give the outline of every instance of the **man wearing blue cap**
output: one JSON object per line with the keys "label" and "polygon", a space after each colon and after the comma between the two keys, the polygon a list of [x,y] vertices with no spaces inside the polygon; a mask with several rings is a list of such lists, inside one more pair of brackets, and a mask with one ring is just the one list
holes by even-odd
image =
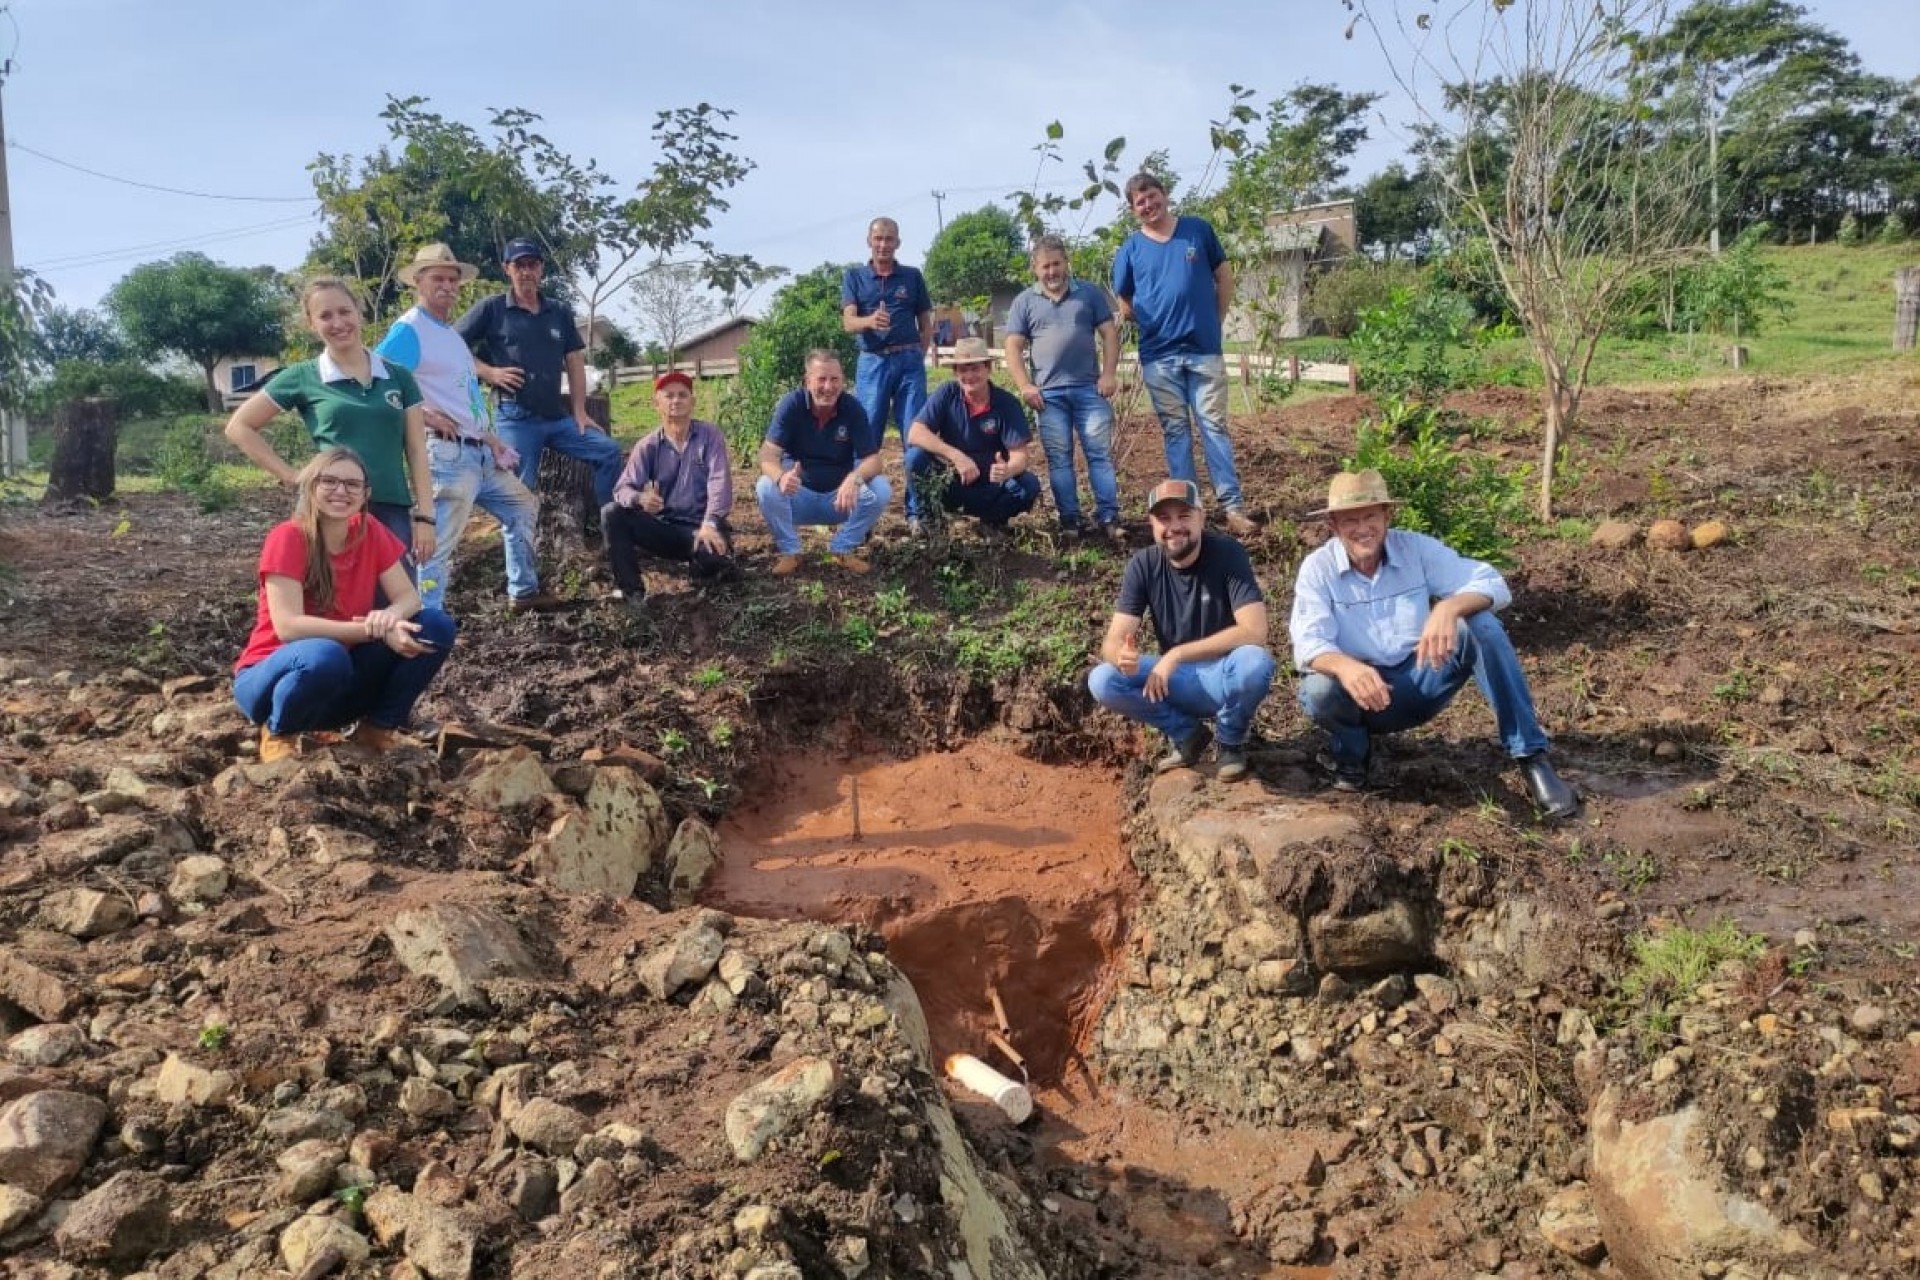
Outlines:
{"label": "man wearing blue cap", "polygon": [[548,447],[593,467],[597,502],[609,504],[624,461],[621,449],[587,413],[584,347],[571,307],[540,293],[546,256],[533,239],[517,238],[508,242],[503,255],[510,291],[489,297],[471,307],[454,326],[476,355],[476,374],[495,391],[497,432],[519,455],[519,478],[530,489],[537,489],[541,453]]}
{"label": "man wearing blue cap", "polygon": [[[1216,778],[1231,782],[1247,776],[1246,745],[1256,712],[1268,693],[1277,664],[1267,647],[1269,614],[1247,551],[1232,537],[1207,531],[1198,485],[1191,480],[1169,479],[1154,487],[1147,500],[1154,545],[1134,553],[1125,570],[1117,607],[1102,645],[1102,661],[1089,676],[1089,691],[1101,706],[1166,733],[1171,749],[1155,763],[1155,772],[1194,767],[1215,736]],[[1160,653],[1143,656],[1138,638],[1144,615],[1151,613]]]}

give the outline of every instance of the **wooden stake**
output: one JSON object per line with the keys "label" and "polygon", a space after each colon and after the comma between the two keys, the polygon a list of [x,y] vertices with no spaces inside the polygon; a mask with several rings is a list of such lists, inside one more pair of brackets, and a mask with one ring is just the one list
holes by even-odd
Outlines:
{"label": "wooden stake", "polygon": [[852,820],[852,839],[857,842],[863,838],[860,816],[859,787],[859,780],[857,775],[850,775],[851,814]]}

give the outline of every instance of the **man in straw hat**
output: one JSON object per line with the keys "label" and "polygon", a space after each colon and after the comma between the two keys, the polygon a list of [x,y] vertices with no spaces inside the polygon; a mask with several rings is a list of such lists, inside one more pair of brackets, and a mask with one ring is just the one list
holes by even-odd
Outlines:
{"label": "man in straw hat", "polygon": [[472,354],[449,322],[461,287],[477,277],[477,267],[458,261],[449,246],[437,242],[422,247],[396,275],[415,292],[416,304],[398,318],[377,349],[380,356],[412,371],[423,395],[435,505],[436,551],[421,571],[422,606],[443,609],[455,550],[476,506],[496,517],[502,527],[510,608],[519,610],[552,608],[561,602],[540,588],[536,559],[537,499],[513,473],[518,457],[492,433]]}
{"label": "man in straw hat", "polygon": [[734,576],[729,520],[733,499],[730,459],[724,437],[715,424],[693,418],[693,381],[686,373],[671,369],[654,380],[654,401],[662,425],[636,443],[615,489],[614,500],[602,510],[602,526],[617,593],[629,609],[637,612],[646,594],[639,568],[639,551],[688,563],[695,582]]}
{"label": "man in straw hat", "polygon": [[943,512],[959,511],[977,518],[989,536],[997,536],[1011,519],[1032,509],[1039,495],[1039,481],[1028,469],[1029,429],[1025,411],[1015,395],[992,384],[993,353],[983,338],[967,337],[956,342],[951,361],[954,379],[938,387],[919,410],[909,430],[906,464],[909,485],[922,489],[919,516],[908,521],[916,532],[921,521],[941,519]]}
{"label": "man in straw hat", "polygon": [[1326,517],[1334,536],[1304,559],[1298,573],[1290,628],[1296,666],[1304,673],[1298,696],[1308,716],[1331,735],[1330,751],[1323,757],[1338,789],[1355,791],[1368,785],[1371,737],[1417,727],[1440,713],[1470,678],[1476,679],[1495,713],[1500,740],[1521,766],[1529,796],[1544,816],[1560,820],[1578,811],[1577,797],[1552,768],[1526,680],[1510,641],[1494,613],[1512,599],[1507,583],[1493,566],[1460,555],[1432,536],[1390,528],[1394,500],[1378,470],[1335,475],[1326,506],[1313,514]]}
{"label": "man in straw hat", "polygon": [[[1155,763],[1156,772],[1194,767],[1216,733],[1216,778],[1231,782],[1247,775],[1246,745],[1255,714],[1268,692],[1276,664],[1267,647],[1269,615],[1247,552],[1233,537],[1207,532],[1199,488],[1192,480],[1168,479],[1150,491],[1146,504],[1155,545],[1134,553],[1125,570],[1118,603],[1101,648],[1102,661],[1089,676],[1089,690],[1101,706],[1164,732],[1170,741],[1170,751]],[[1159,648],[1158,656],[1140,653],[1139,630],[1146,613],[1151,613]]]}

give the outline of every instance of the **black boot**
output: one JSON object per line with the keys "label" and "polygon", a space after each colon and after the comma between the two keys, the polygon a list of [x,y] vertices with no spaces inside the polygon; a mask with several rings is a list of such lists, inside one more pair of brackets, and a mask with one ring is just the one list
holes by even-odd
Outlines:
{"label": "black boot", "polygon": [[1521,758],[1520,763],[1529,796],[1536,807],[1545,818],[1556,821],[1571,817],[1579,809],[1579,801],[1572,787],[1560,778],[1553,768],[1545,752]]}

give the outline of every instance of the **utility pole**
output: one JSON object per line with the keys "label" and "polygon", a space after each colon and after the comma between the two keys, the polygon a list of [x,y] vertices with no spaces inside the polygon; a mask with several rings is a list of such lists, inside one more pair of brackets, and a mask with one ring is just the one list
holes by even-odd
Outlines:
{"label": "utility pole", "polygon": [[[0,61],[0,285],[11,291],[14,287],[15,261],[13,247],[10,196],[8,184],[4,116],[4,85],[11,68],[11,60]],[[15,475],[26,468],[28,452],[25,419],[0,407],[0,474]]]}
{"label": "utility pole", "polygon": [[944,223],[943,206],[946,192],[938,190],[932,190],[929,195],[936,201],[936,213],[939,232],[944,233]]}

